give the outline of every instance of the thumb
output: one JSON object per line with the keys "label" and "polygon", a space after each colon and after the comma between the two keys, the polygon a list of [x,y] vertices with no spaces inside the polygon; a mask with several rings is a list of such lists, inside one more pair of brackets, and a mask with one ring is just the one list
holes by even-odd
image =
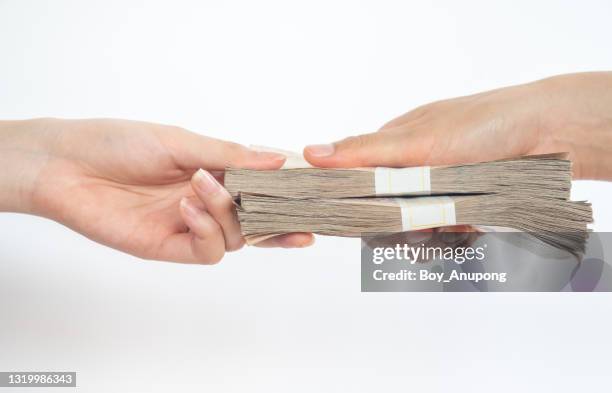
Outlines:
{"label": "thumb", "polygon": [[398,127],[384,130],[386,131],[353,136],[331,144],[315,145],[307,146],[304,150],[304,156],[312,165],[322,167],[336,167],[341,168],[382,166],[391,167],[398,167],[426,165],[433,143],[433,139],[429,133],[410,131]]}

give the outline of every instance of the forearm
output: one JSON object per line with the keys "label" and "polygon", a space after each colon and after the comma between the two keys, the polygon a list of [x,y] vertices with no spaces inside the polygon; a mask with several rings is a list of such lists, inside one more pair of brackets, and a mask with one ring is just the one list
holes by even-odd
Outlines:
{"label": "forearm", "polygon": [[45,120],[27,120],[25,121],[0,121],[0,212],[35,213],[36,209],[33,205],[33,198],[35,187],[41,168],[48,159],[49,133],[41,126]]}

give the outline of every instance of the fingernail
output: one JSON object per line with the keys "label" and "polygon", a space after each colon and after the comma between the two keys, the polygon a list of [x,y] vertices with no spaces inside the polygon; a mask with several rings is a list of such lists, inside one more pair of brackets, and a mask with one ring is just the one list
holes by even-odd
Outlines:
{"label": "fingernail", "polygon": [[315,237],[313,236],[311,236],[307,241],[299,245],[301,246],[298,247],[303,248],[308,247],[314,244],[315,240]]}
{"label": "fingernail", "polygon": [[189,216],[195,219],[196,218],[198,217],[198,211],[196,207],[185,197],[183,197],[180,201],[180,206],[183,211]]}
{"label": "fingernail", "polygon": [[194,180],[196,185],[201,192],[205,194],[214,194],[220,190],[220,185],[212,175],[202,169],[198,169],[198,171],[194,175]]}
{"label": "fingernail", "polygon": [[325,157],[330,156],[334,154],[335,148],[333,144],[320,144],[318,145],[310,145],[305,148],[305,149],[311,156],[318,157]]}
{"label": "fingernail", "polygon": [[264,160],[277,161],[285,161],[287,157],[284,155],[279,153],[271,152],[257,152],[258,157]]}

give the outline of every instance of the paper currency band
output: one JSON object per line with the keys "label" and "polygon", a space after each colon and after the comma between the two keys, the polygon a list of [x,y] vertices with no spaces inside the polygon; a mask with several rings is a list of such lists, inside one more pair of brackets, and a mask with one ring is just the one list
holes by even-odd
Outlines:
{"label": "paper currency band", "polygon": [[444,196],[438,197],[395,198],[394,199],[400,207],[401,211],[402,225],[402,230],[406,231],[424,229],[452,225],[456,225],[456,218],[455,205],[452,198]]}
{"label": "paper currency band", "polygon": [[378,196],[428,194],[431,192],[430,166],[422,166],[424,167],[400,168],[389,168],[379,167],[375,168],[375,192]]}

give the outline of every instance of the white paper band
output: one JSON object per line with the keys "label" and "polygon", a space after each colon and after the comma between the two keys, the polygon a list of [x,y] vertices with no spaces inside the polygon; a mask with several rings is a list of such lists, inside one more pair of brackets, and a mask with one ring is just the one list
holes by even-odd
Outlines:
{"label": "white paper band", "polygon": [[438,197],[397,198],[393,199],[399,204],[401,210],[402,226],[402,230],[406,231],[431,228],[452,225],[456,225],[456,218],[454,201],[449,197],[443,195]]}
{"label": "white paper band", "polygon": [[430,171],[430,166],[422,166],[424,167],[400,168],[391,168],[379,167],[375,168],[375,193],[380,196],[401,195],[418,195],[429,194],[431,190]]}

